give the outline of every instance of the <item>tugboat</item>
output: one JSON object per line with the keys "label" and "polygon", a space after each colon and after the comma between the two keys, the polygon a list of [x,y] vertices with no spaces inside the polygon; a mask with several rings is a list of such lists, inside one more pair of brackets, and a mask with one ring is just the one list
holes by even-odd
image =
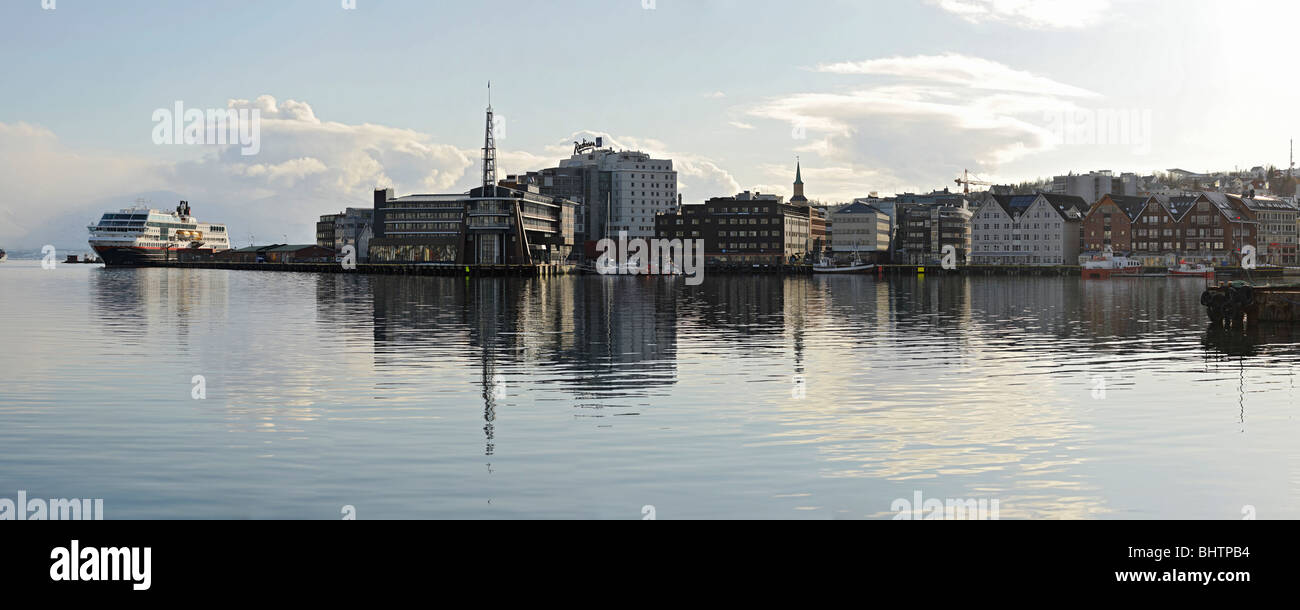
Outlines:
{"label": "tugboat", "polygon": [[1135,277],[1141,272],[1143,266],[1140,261],[1121,256],[1114,256],[1113,251],[1108,247],[1104,254],[1084,263],[1082,273],[1083,279],[1108,279],[1115,275]]}

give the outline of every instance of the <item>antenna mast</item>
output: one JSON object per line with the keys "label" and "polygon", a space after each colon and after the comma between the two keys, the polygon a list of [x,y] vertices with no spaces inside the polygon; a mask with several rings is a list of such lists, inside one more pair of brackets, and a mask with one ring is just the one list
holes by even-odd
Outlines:
{"label": "antenna mast", "polygon": [[494,132],[494,115],[491,103],[491,84],[488,80],[488,104],[486,115],[485,144],[483,150],[483,186],[487,187],[496,185],[496,152]]}

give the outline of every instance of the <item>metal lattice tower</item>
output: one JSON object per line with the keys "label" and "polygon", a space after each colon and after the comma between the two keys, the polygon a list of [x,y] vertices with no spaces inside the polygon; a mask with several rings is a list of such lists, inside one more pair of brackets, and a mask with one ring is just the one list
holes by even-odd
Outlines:
{"label": "metal lattice tower", "polygon": [[490,80],[488,86],[488,93],[489,101],[486,114],[486,123],[485,144],[483,150],[483,186],[486,187],[496,185],[496,152],[494,132],[494,117],[490,97]]}

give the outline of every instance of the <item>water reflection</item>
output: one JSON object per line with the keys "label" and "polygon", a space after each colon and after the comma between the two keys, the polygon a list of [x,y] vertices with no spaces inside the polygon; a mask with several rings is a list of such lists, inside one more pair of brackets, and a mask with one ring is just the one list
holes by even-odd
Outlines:
{"label": "water reflection", "polygon": [[[36,301],[82,304],[49,313],[59,324],[4,329],[7,341],[84,352],[89,362],[75,379],[57,376],[47,360],[5,358],[9,397],[0,397],[0,418],[36,403],[61,412],[88,394],[116,426],[111,440],[87,416],[59,420],[83,422],[85,446],[147,446],[164,437],[181,449],[157,450],[149,467],[134,463],[146,454],[117,456],[117,471],[167,473],[166,484],[196,503],[222,503],[186,475],[198,472],[245,499],[292,488],[299,502],[332,493],[373,495],[398,516],[478,516],[488,497],[497,511],[533,511],[552,516],[634,516],[644,503],[676,516],[758,516],[889,517],[891,501],[921,491],[928,498],[999,498],[1003,517],[1234,517],[1230,503],[1274,506],[1271,514],[1296,514],[1297,465],[1294,369],[1300,357],[1300,328],[1207,329],[1197,285],[1161,279],[1090,282],[1059,278],[841,277],[715,276],[698,287],[663,278],[461,278],[91,269],[27,287]],[[44,428],[24,426],[29,437],[4,437],[38,454]],[[191,402],[189,380],[194,373],[207,376],[208,400]],[[6,308],[24,312],[23,287],[4,283]],[[411,506],[432,506],[433,515],[407,512]]]}

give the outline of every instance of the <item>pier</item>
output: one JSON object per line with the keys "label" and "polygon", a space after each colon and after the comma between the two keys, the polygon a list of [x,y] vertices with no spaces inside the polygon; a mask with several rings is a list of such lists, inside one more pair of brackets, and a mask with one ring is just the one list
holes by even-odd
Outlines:
{"label": "pier", "polygon": [[547,277],[578,273],[578,268],[573,265],[552,264],[532,265],[508,264],[484,265],[410,264],[384,264],[362,263],[346,268],[340,263],[262,263],[205,261],[201,262],[188,262],[167,261],[145,263],[139,266],[190,269],[216,269],[246,271],[288,272],[311,273],[347,273],[377,275],[453,276],[514,276]]}
{"label": "pier", "polygon": [[1254,286],[1247,282],[1236,281],[1220,283],[1207,289],[1201,297],[1201,304],[1205,306],[1211,323],[1216,326],[1239,327],[1244,324],[1250,327],[1258,322],[1273,322],[1294,323],[1300,320],[1300,285],[1278,286]]}

